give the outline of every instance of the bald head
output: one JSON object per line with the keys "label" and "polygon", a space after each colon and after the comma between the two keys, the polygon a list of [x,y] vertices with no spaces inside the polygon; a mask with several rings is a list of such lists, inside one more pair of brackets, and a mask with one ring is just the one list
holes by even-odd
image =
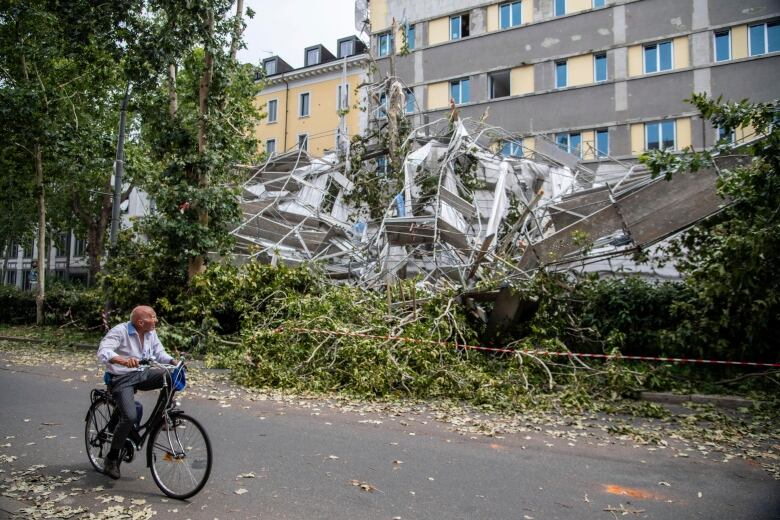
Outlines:
{"label": "bald head", "polygon": [[153,308],[149,306],[137,306],[132,310],[130,318],[131,323],[136,327],[136,329],[143,333],[154,330],[157,320],[156,314]]}

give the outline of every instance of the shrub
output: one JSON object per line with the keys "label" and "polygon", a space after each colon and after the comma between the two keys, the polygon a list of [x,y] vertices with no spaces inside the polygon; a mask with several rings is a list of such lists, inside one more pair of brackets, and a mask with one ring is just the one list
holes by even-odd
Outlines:
{"label": "shrub", "polygon": [[34,294],[28,291],[21,291],[14,286],[4,285],[0,285],[0,323],[16,324],[35,323],[36,319],[36,307]]}

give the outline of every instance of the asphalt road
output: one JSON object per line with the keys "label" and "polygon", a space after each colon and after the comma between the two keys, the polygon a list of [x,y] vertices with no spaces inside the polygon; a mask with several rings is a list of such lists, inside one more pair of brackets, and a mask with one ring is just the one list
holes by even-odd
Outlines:
{"label": "asphalt road", "polygon": [[[68,496],[56,503],[60,506],[85,507],[97,515],[111,506],[156,512],[155,519],[432,519],[608,519],[613,518],[761,520],[780,517],[780,484],[755,463],[735,458],[726,463],[694,457],[675,457],[669,449],[651,452],[627,442],[568,441],[539,432],[508,434],[503,438],[463,435],[424,414],[402,417],[357,412],[324,405],[304,407],[281,401],[186,397],[182,407],[204,424],[210,435],[216,457],[208,487],[190,501],[167,500],[156,487],[141,459],[122,466],[122,478],[115,482],[91,469],[83,447],[84,418],[95,373],[50,368],[1,364],[0,371],[0,480],[6,479],[4,495],[11,477],[35,465],[46,465],[32,472],[56,479],[67,475],[78,479],[53,491],[51,497],[64,490]],[[24,504],[0,496],[0,517]],[[143,397],[150,411],[152,395]],[[255,478],[238,478],[253,471]]]}

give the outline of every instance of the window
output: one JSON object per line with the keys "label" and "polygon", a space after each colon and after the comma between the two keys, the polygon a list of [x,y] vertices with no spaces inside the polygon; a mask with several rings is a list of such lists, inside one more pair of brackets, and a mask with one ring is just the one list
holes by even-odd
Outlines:
{"label": "window", "polygon": [[593,0],[593,9],[605,7],[606,3],[606,0]]}
{"label": "window", "polygon": [[718,127],[717,130],[717,137],[718,141],[724,142],[729,144],[733,144],[736,142],[736,138],[734,130],[727,131],[726,128]]}
{"label": "window", "polygon": [[560,149],[578,157],[581,157],[581,133],[560,133],[556,135],[556,143]]}
{"label": "window", "polygon": [[377,120],[382,120],[387,119],[388,115],[387,114],[388,103],[386,94],[382,93],[379,99],[379,104],[375,112]]}
{"label": "window", "polygon": [[315,65],[320,63],[320,48],[313,48],[315,49],[310,49],[306,51],[306,62],[305,66]]}
{"label": "window", "polygon": [[308,147],[308,134],[299,134],[298,137],[298,147],[300,150],[307,151]]}
{"label": "window", "polygon": [[310,93],[302,93],[299,97],[299,117],[308,117],[310,109],[309,104],[310,106]]}
{"label": "window", "polygon": [[276,150],[276,140],[274,139],[268,139],[265,144],[266,152],[269,156],[271,156],[275,154]]}
{"label": "window", "polygon": [[595,152],[597,157],[606,157],[609,153],[609,133],[607,129],[596,130],[596,150]]}
{"label": "window", "polygon": [[749,52],[750,56],[754,56],[780,51],[780,22],[774,22],[774,23],[754,25],[749,27]]}
{"label": "window", "polygon": [[450,17],[450,39],[455,40],[470,36],[469,35],[469,16],[468,14],[461,15]]}
{"label": "window", "polygon": [[566,0],[554,0],[554,16],[562,16],[566,14]]}
{"label": "window", "polygon": [[7,270],[6,273],[6,284],[15,286],[17,282],[17,274],[16,270]]}
{"label": "window", "polygon": [[731,60],[731,43],[730,30],[726,30],[724,31],[719,31],[715,32],[714,37],[715,61],[717,62]]}
{"label": "window", "polygon": [[490,99],[505,97],[510,95],[510,70],[491,73],[488,78],[489,86],[489,95]]}
{"label": "window", "polygon": [[406,43],[409,50],[414,50],[415,48],[416,33],[415,29],[415,25],[411,24],[407,24],[405,29],[406,39]]}
{"label": "window", "polygon": [[337,86],[337,110],[341,111],[349,109],[349,88],[348,84],[343,84]]}
{"label": "window", "polygon": [[276,74],[276,61],[277,60],[273,59],[271,60],[267,60],[264,64],[265,75],[270,76]]}
{"label": "window", "polygon": [[450,84],[450,94],[455,103],[458,104],[466,103],[470,101],[470,79],[462,79],[460,80],[452,81]]}
{"label": "window", "polygon": [[278,104],[278,100],[269,100],[267,108],[267,115],[268,123],[273,123],[277,121]]}
{"label": "window", "polygon": [[644,73],[650,73],[671,70],[673,66],[672,61],[672,42],[665,42],[663,43],[648,45],[644,46]]}
{"label": "window", "polygon": [[392,39],[391,34],[389,32],[378,35],[378,56],[382,57],[390,55],[392,47]]}
{"label": "window", "polygon": [[501,152],[502,155],[514,157],[523,157],[523,152],[522,139],[518,139],[511,141],[504,141],[502,145]]}
{"label": "window", "polygon": [[415,112],[415,108],[416,102],[414,92],[410,89],[406,89],[404,93],[405,93],[405,114],[411,114]]}
{"label": "window", "polygon": [[342,41],[339,45],[339,57],[345,57],[350,56],[354,54],[353,47],[354,49],[354,41],[350,40]]}
{"label": "window", "polygon": [[516,1],[507,3],[501,4],[499,8],[500,26],[501,29],[518,26],[522,23],[521,16],[521,1]]}
{"label": "window", "polygon": [[388,163],[387,156],[379,156],[376,161],[377,165],[376,172],[379,174],[386,175],[387,173],[387,165]]}
{"label": "window", "polygon": [[17,243],[12,243],[9,258],[11,259],[15,259],[18,257],[20,249],[20,245]]}
{"label": "window", "polygon": [[33,242],[29,242],[24,244],[23,249],[23,257],[26,258],[32,258],[33,254]]}
{"label": "window", "polygon": [[559,61],[555,63],[555,84],[556,88],[563,88],[567,86],[567,63],[564,59],[564,61]]}
{"label": "window", "polygon": [[594,74],[595,82],[602,82],[607,80],[607,53],[599,53],[594,55]]}
{"label": "window", "polygon": [[68,245],[69,233],[59,233],[55,240],[55,245],[57,252],[56,257],[66,257],[68,253]]}
{"label": "window", "polygon": [[663,149],[675,149],[675,121],[670,120],[645,124],[646,138],[646,150]]}
{"label": "window", "polygon": [[74,244],[74,250],[73,257],[81,257],[85,256],[86,252],[86,242],[84,239],[76,238]]}

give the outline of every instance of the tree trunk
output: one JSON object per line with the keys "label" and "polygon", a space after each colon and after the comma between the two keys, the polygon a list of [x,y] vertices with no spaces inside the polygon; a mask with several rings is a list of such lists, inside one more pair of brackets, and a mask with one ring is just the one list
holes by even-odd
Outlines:
{"label": "tree trunk", "polygon": [[71,261],[71,257],[72,235],[73,234],[72,230],[67,232],[67,237],[65,241],[66,259],[66,263],[65,267],[64,278],[66,281],[70,281]]}
{"label": "tree trunk", "polygon": [[100,271],[101,251],[102,243],[98,245],[97,232],[96,226],[92,225],[87,231],[87,250],[89,274],[89,284],[91,285]]}
{"label": "tree trunk", "polygon": [[42,326],[44,319],[45,279],[46,268],[45,263],[46,257],[45,253],[46,235],[46,215],[42,157],[42,149],[40,143],[34,144],[34,155],[36,178],[36,191],[38,202],[38,268],[38,281],[36,297],[36,323]]}
{"label": "tree trunk", "polygon": [[[207,144],[206,137],[206,131],[209,89],[212,81],[214,58],[212,51],[207,50],[205,57],[203,74],[200,81],[199,92],[198,150],[198,155],[202,157],[205,153]],[[204,255],[199,255],[190,259],[188,263],[188,279],[192,279],[196,275],[203,272],[205,268]],[[204,190],[209,184],[208,172],[203,170],[202,161],[197,172],[197,186]],[[208,228],[209,218],[206,208],[197,208],[199,225]],[[213,12],[209,11],[207,22],[207,32],[210,40],[213,34],[214,26],[214,17]]]}
{"label": "tree trunk", "polygon": [[176,65],[172,63],[173,64],[169,64],[168,73],[168,86],[169,108],[169,113],[172,119],[176,116],[178,109],[178,101],[176,87],[176,76],[177,74]]}
{"label": "tree trunk", "polygon": [[10,256],[10,252],[12,245],[12,240],[7,238],[2,242],[3,250],[3,264],[2,269],[0,272],[0,285],[5,284],[7,268]]}
{"label": "tree trunk", "polygon": [[237,0],[236,12],[236,16],[233,35],[232,36],[230,51],[230,55],[231,61],[235,61],[237,56],[237,52],[240,39],[243,30],[242,23],[242,17],[244,1],[242,0]]}

